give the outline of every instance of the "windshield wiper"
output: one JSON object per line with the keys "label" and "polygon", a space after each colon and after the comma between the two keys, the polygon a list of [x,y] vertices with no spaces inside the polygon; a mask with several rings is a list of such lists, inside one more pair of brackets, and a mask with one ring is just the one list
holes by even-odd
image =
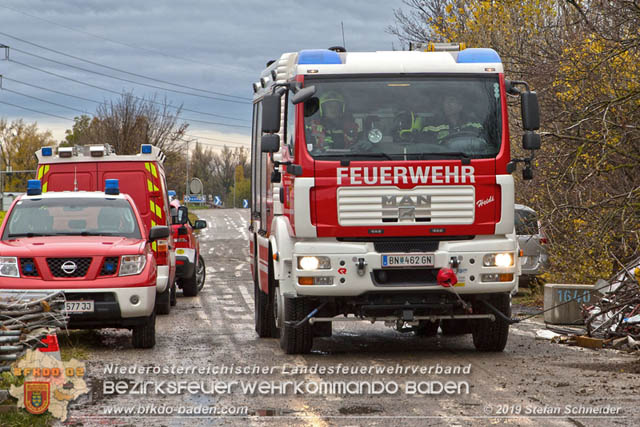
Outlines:
{"label": "windshield wiper", "polygon": [[378,158],[384,158],[390,160],[394,159],[388,154],[384,152],[372,152],[370,153],[334,153],[316,154],[315,157],[346,157],[345,160],[354,161],[359,157]]}
{"label": "windshield wiper", "polygon": [[27,233],[18,233],[8,234],[9,239],[10,238],[27,237],[32,237],[49,236],[53,236],[56,234],[46,233],[39,233],[29,232]]}
{"label": "windshield wiper", "polygon": [[429,160],[429,157],[433,156],[434,157],[456,157],[461,158],[463,164],[470,164],[471,157],[467,154],[463,152],[434,152],[432,153],[421,153],[418,158],[421,160]]}
{"label": "windshield wiper", "polygon": [[61,236],[110,236],[114,234],[115,233],[107,232],[95,232],[84,231],[80,232],[63,232],[57,233],[54,235]]}

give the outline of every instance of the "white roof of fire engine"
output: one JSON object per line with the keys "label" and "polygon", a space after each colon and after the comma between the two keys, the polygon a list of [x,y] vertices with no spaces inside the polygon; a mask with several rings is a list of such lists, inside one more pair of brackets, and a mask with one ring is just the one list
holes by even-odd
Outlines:
{"label": "white roof of fire engine", "polygon": [[124,193],[114,194],[107,194],[103,192],[95,191],[60,191],[58,192],[47,192],[40,194],[35,195],[31,195],[23,194],[19,200],[36,199],[61,199],[91,198],[102,199],[108,198],[111,199],[125,199]]}

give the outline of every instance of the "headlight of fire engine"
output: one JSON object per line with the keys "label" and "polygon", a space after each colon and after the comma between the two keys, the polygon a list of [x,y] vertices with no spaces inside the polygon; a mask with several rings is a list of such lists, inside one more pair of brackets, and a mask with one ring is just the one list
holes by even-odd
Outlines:
{"label": "headlight of fire engine", "polygon": [[513,266],[514,262],[514,258],[512,253],[495,253],[493,254],[488,254],[484,255],[483,262],[484,267],[508,267]]}
{"label": "headlight of fire engine", "polygon": [[326,270],[331,269],[331,263],[329,257],[321,256],[318,257],[314,256],[299,256],[298,259],[298,269],[307,271],[312,270]]}
{"label": "headlight of fire engine", "polygon": [[144,268],[146,264],[146,257],[143,255],[123,255],[121,259],[120,271],[119,276],[123,276],[134,275],[141,273]]}
{"label": "headlight of fire engine", "polygon": [[20,277],[19,274],[18,263],[16,257],[0,257],[0,276],[7,277]]}

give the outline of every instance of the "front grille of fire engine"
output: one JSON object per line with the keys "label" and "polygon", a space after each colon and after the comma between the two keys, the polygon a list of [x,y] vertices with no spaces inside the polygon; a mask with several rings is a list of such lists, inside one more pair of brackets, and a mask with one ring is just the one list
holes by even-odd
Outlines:
{"label": "front grille of fire engine", "polygon": [[462,225],[473,224],[475,215],[475,188],[471,186],[448,186],[421,186],[406,190],[395,187],[341,187],[337,189],[338,209],[338,221],[341,226],[367,226],[426,225],[430,226],[439,225]]}
{"label": "front grille of fire engine", "polygon": [[392,241],[374,241],[374,247],[377,253],[398,253],[421,252],[433,252],[437,250],[439,245],[439,241],[411,240],[404,241],[400,240],[396,240]]}
{"label": "front grille of fire engine", "polygon": [[[88,258],[47,258],[47,263],[51,273],[54,277],[84,277],[91,263],[92,258],[86,257]],[[71,268],[73,267],[72,263],[75,264],[75,269]],[[62,269],[64,265],[66,269]]]}
{"label": "front grille of fire engine", "polygon": [[108,257],[106,258],[105,258],[100,272],[100,276],[107,276],[114,275],[117,271],[119,258],[117,257]]}
{"label": "front grille of fire engine", "polygon": [[20,262],[21,272],[22,276],[27,277],[38,277],[39,275],[33,258],[20,258]]}

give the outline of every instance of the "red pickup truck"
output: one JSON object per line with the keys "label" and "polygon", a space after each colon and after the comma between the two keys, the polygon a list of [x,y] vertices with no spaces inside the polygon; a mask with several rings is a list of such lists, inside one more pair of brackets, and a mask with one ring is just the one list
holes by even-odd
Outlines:
{"label": "red pickup truck", "polygon": [[135,348],[152,348],[155,344],[155,307],[158,271],[152,245],[156,240],[169,238],[170,229],[166,226],[157,226],[147,229],[135,204],[130,196],[119,193],[118,180],[110,179],[106,181],[104,192],[90,191],[42,192],[40,180],[29,180],[27,195],[17,197],[7,213],[0,229],[0,290],[22,290],[26,291],[62,290],[66,298],[65,307],[70,317],[68,328],[125,328],[133,330],[132,342]]}

